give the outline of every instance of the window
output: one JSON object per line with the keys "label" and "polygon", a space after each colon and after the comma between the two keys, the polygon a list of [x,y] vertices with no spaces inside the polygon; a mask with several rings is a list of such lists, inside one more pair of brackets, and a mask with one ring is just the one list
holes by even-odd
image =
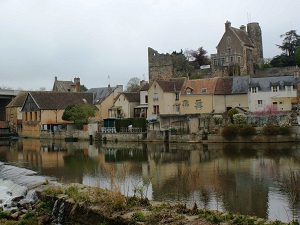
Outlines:
{"label": "window", "polygon": [[230,53],[231,53],[231,48],[229,48],[231,47],[227,48],[227,52]]}
{"label": "window", "polygon": [[292,92],[292,86],[285,86],[286,91],[290,92],[291,90]]}
{"label": "window", "polygon": [[240,65],[241,62],[241,57],[238,56],[237,60]]}
{"label": "window", "polygon": [[148,95],[146,95],[145,98],[145,103],[148,103]]}
{"label": "window", "polygon": [[187,100],[184,100],[183,102],[183,106],[184,108],[188,108],[189,105]]}
{"label": "window", "polygon": [[263,100],[258,100],[258,108],[263,108]]}
{"label": "window", "polygon": [[179,100],[179,93],[175,93],[175,100]]}
{"label": "window", "polygon": [[231,55],[230,60],[230,62],[233,63],[234,61],[234,59]]}
{"label": "window", "polygon": [[273,107],[277,107],[277,102],[273,102]]}
{"label": "window", "polygon": [[251,87],[251,92],[253,93],[257,93],[258,91],[258,87]]}
{"label": "window", "polygon": [[175,113],[179,113],[180,111],[180,104],[176,104],[175,106],[174,104],[174,111]]}
{"label": "window", "polygon": [[227,44],[231,44],[231,38],[229,37],[227,37]]}
{"label": "window", "polygon": [[271,88],[272,92],[278,92],[278,88],[279,90],[278,86],[272,86]]}
{"label": "window", "polygon": [[201,91],[202,93],[206,93],[207,92],[207,88],[202,88]]}
{"label": "window", "polygon": [[202,104],[201,100],[197,100],[196,103],[196,109],[201,109],[203,107]]}
{"label": "window", "polygon": [[35,112],[35,120],[38,121],[38,112]]}
{"label": "window", "polygon": [[153,100],[155,100],[153,101],[158,100],[158,93],[154,93],[153,96]]}
{"label": "window", "polygon": [[189,88],[186,89],[186,94],[189,95],[191,94],[191,89]]}
{"label": "window", "polygon": [[213,64],[216,65],[218,65],[218,61],[215,57],[213,60]]}
{"label": "window", "polygon": [[153,105],[153,114],[159,114],[159,105]]}

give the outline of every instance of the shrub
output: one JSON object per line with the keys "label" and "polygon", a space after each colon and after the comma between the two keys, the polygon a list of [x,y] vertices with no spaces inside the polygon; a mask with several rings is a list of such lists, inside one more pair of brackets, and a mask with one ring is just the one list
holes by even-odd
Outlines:
{"label": "shrub", "polygon": [[222,137],[223,137],[228,140],[233,140],[237,137],[239,132],[239,128],[235,125],[231,125],[226,127],[225,127],[222,132]]}
{"label": "shrub", "polygon": [[240,127],[239,133],[241,136],[246,137],[256,135],[257,133],[255,128],[249,125],[247,125],[245,126],[241,128]]}
{"label": "shrub", "polygon": [[263,134],[268,135],[278,135],[280,132],[279,127],[277,127],[273,125],[266,125],[265,127],[264,125],[262,132],[263,130]]}
{"label": "shrub", "polygon": [[291,130],[290,127],[279,127],[279,134],[284,135],[290,135],[291,134]]}
{"label": "shrub", "polygon": [[241,125],[246,124],[246,115],[241,113],[238,113],[233,115],[233,120],[234,124],[238,125],[239,126],[243,126]]}
{"label": "shrub", "polygon": [[223,120],[223,119],[222,115],[214,115],[213,118],[216,125],[218,125],[222,124]]}
{"label": "shrub", "polygon": [[233,115],[238,114],[239,113],[237,109],[233,108],[228,111],[228,115],[230,118],[231,122],[233,122]]}

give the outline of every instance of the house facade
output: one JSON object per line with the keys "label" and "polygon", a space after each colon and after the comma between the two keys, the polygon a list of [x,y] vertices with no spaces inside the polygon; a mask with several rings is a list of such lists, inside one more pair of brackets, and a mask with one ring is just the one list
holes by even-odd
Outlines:
{"label": "house facade", "polygon": [[123,92],[125,93],[120,93],[115,99],[113,106],[109,109],[109,118],[130,118],[139,117],[136,115],[134,115],[134,108],[139,105],[140,101],[140,94],[139,92],[127,93]]}
{"label": "house facade", "polygon": [[217,46],[217,53],[211,55],[211,67],[214,74],[218,76],[223,76],[246,75],[250,75],[255,74],[255,69],[259,67],[262,64],[263,60],[262,33],[259,24],[255,22],[247,24],[247,28],[243,25],[239,28],[235,28],[231,26],[231,22],[227,21],[225,24],[225,31],[220,41]]}
{"label": "house facade", "polygon": [[22,91],[6,106],[6,120],[9,124],[9,127],[13,130],[11,131],[18,133],[20,136],[22,133],[22,126],[23,128],[22,121],[22,114],[21,110],[28,92]]}
{"label": "house facade", "polygon": [[164,80],[157,80],[152,83],[149,88],[148,93],[148,105],[147,118],[155,117],[160,114],[178,114],[180,111],[180,95],[181,91],[186,79],[184,78],[176,78],[178,79]]}
{"label": "house facade", "polygon": [[62,116],[67,106],[78,104],[93,104],[93,97],[92,93],[61,92],[56,92],[36,91],[34,92],[28,92],[27,94],[21,110],[22,112],[22,120],[23,128],[22,135],[32,137],[40,137],[41,132],[56,132],[62,130],[64,125],[72,123],[72,122],[63,120]]}
{"label": "house facade", "polygon": [[108,87],[93,88],[89,89],[86,93],[92,93],[93,95],[93,101],[94,105],[98,108],[98,110],[96,114],[95,120],[100,122],[109,117],[109,110],[113,105],[115,99],[119,94],[123,92],[123,85],[116,85],[115,87],[111,87],[109,84]]}
{"label": "house facade", "polygon": [[248,94],[249,76],[239,76],[235,77],[219,77],[217,81],[216,87],[214,95],[213,108],[215,113],[223,113],[233,108],[239,107],[243,110],[247,111],[249,110],[248,101]]}
{"label": "house facade", "polygon": [[212,113],[214,109],[214,103],[213,105],[214,99],[214,94],[218,78],[209,78],[207,79],[203,79],[187,80],[181,92],[180,99],[180,114],[193,114],[208,113]]}
{"label": "house facade", "polygon": [[139,91],[140,95],[140,104],[134,108],[134,113],[135,117],[144,118],[148,117],[147,116],[148,104],[148,97],[149,83],[147,83],[143,85]]}
{"label": "house facade", "polygon": [[280,77],[272,77],[252,78],[250,79],[249,90],[249,108],[251,112],[255,112],[260,110],[269,105],[276,107],[281,111],[291,111],[293,107],[297,107],[297,88],[296,81],[294,76],[284,76]]}

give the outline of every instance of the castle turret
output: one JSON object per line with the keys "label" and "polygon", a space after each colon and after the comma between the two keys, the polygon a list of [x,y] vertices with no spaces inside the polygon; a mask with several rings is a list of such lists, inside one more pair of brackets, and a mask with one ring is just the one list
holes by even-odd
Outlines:
{"label": "castle turret", "polygon": [[261,29],[258,22],[253,22],[247,24],[247,29],[248,35],[255,47],[254,51],[253,52],[253,61],[257,63],[258,63],[259,66],[261,66],[263,62],[263,51],[262,38],[262,34]]}

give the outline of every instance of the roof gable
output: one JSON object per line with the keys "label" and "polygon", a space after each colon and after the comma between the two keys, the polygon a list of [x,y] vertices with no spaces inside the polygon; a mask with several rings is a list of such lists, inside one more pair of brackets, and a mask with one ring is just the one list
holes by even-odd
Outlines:
{"label": "roof gable", "polygon": [[215,92],[216,95],[228,95],[232,93],[232,87],[233,81],[233,77],[219,77],[217,80],[217,82]]}
{"label": "roof gable", "polygon": [[97,104],[98,104],[104,101],[117,87],[118,86],[114,87],[104,87],[96,88],[92,88],[85,92],[88,93],[93,93],[94,103]]}
{"label": "roof gable", "polygon": [[[186,94],[186,89],[190,88],[192,91],[191,95],[192,94],[214,94],[217,82],[217,78],[206,78],[208,79],[203,79],[187,80],[183,88],[181,94]],[[205,91],[204,93],[204,89],[206,89]]]}
{"label": "roof gable", "polygon": [[186,79],[184,78],[177,78],[179,79],[165,80],[158,80],[156,81],[159,86],[160,86],[163,91],[163,92],[167,92],[176,93],[181,92],[182,89]]}

